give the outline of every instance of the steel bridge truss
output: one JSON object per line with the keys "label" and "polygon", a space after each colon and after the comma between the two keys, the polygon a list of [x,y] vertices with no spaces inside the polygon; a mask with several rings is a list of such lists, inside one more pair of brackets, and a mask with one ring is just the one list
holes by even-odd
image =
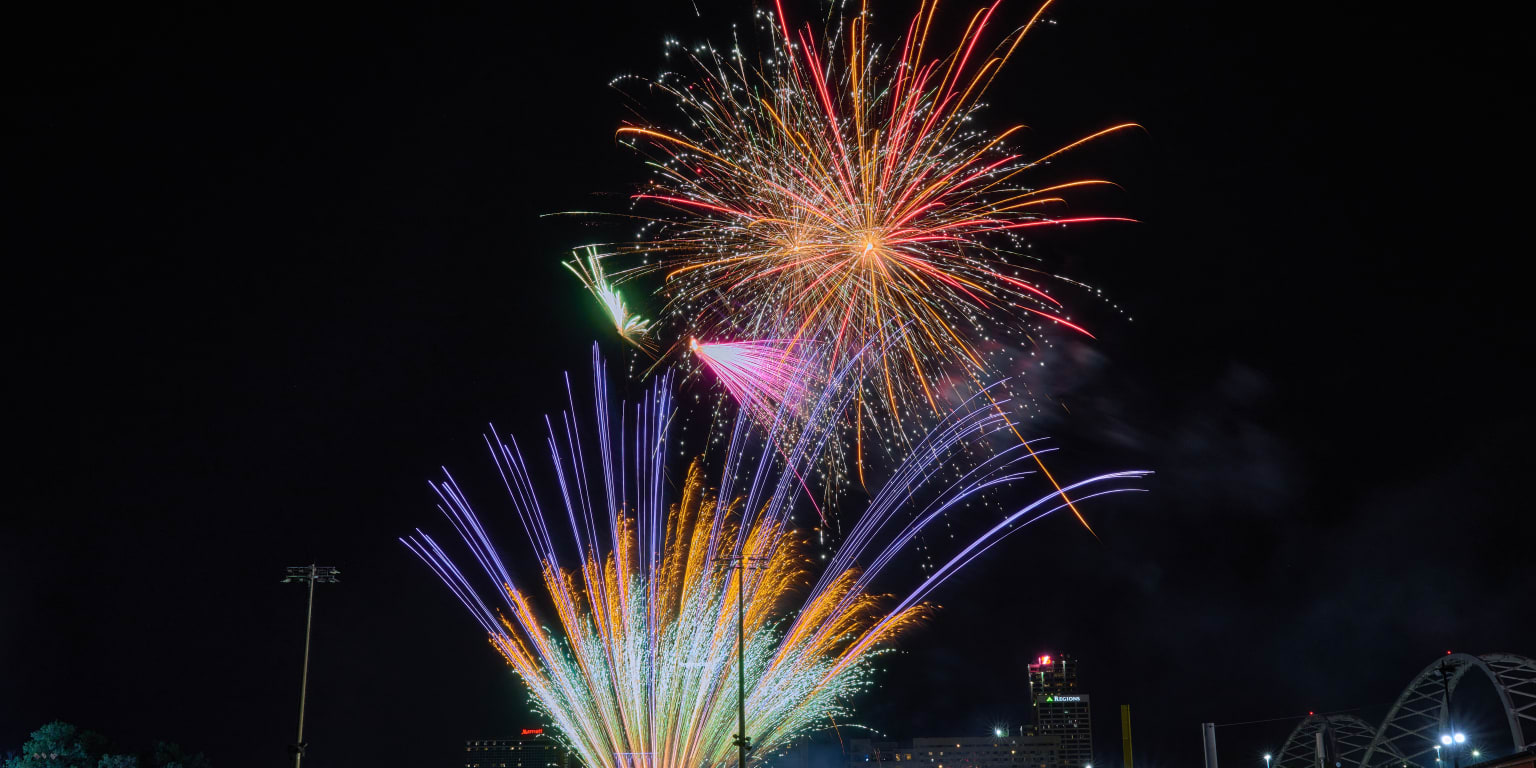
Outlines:
{"label": "steel bridge truss", "polygon": [[1315,768],[1316,740],[1320,733],[1328,743],[1328,750],[1337,756],[1338,763],[1351,768],[1358,768],[1364,755],[1370,748],[1377,731],[1375,727],[1359,717],[1347,715],[1310,715],[1293,729],[1278,757],[1277,768]]}
{"label": "steel bridge truss", "polygon": [[1321,768],[1444,768],[1435,764],[1440,737],[1450,731],[1449,696],[1468,672],[1476,669],[1489,679],[1502,703],[1515,751],[1536,745],[1536,660],[1512,654],[1450,654],[1433,662],[1417,675],[1401,693],[1378,729],[1354,715],[1309,716],[1292,731],[1277,759],[1275,768],[1316,768],[1316,736],[1321,733],[1338,765]]}

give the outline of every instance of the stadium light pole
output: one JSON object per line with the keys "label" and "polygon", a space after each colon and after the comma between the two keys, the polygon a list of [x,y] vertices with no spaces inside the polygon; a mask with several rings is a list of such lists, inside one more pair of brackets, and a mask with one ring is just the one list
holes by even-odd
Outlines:
{"label": "stadium light pole", "polygon": [[317,582],[338,583],[339,570],[333,567],[322,567],[313,564],[306,566],[288,567],[283,583],[308,582],[308,597],[303,664],[302,671],[298,729],[296,742],[288,748],[294,759],[294,768],[299,768],[307,745],[304,741],[303,731],[307,689],[307,679],[315,586]]}
{"label": "stadium light pole", "polygon": [[738,747],[739,768],[746,768],[747,754],[751,748],[750,739],[746,732],[745,703],[744,632],[744,583],[748,570],[764,567],[768,558],[764,556],[754,556],[740,554],[728,556],[724,555],[717,557],[716,561],[719,566],[737,571],[738,631],[737,635],[738,657],[738,730],[733,743]]}
{"label": "stadium light pole", "polygon": [[[1444,701],[1445,724],[1449,727],[1450,733],[1444,734],[1440,737],[1441,744],[1452,749],[1452,756],[1453,768],[1459,768],[1459,760],[1460,744],[1465,743],[1465,736],[1456,730],[1454,714],[1451,701],[1451,692],[1449,686],[1449,678],[1452,671],[1447,665],[1447,660],[1442,658],[1439,667],[1443,691]],[[1439,747],[1437,747],[1437,760],[1439,756]]]}

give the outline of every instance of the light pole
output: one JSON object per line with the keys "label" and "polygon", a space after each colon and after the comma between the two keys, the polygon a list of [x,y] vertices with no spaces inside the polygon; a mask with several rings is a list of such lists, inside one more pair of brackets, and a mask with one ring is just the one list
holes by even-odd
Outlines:
{"label": "light pole", "polygon": [[1266,768],[1270,768],[1272,757],[1271,753],[1265,753],[1263,756],[1266,766]]}
{"label": "light pole", "polygon": [[[1449,684],[1450,670],[1447,666],[1446,660],[1442,659],[1440,663],[1444,701],[1445,721],[1452,733],[1442,735],[1440,739],[1442,745],[1449,747],[1454,744],[1459,745],[1465,742],[1465,735],[1455,730],[1454,715],[1451,702]],[[1459,768],[1459,746],[1453,752],[1453,768]],[[1439,749],[1437,746],[1437,760]]]}
{"label": "light pole", "polygon": [[305,646],[302,672],[298,730],[296,742],[288,749],[293,756],[295,768],[299,767],[307,745],[304,741],[303,733],[307,686],[307,678],[313,609],[314,587],[317,582],[338,583],[339,570],[333,567],[320,567],[313,564],[307,566],[288,567],[286,576],[282,583],[308,582],[308,602],[306,618]]}

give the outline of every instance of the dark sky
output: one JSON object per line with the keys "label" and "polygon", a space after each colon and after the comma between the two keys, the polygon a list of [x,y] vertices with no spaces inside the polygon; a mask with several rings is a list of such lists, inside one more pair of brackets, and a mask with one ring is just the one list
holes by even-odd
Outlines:
{"label": "dark sky", "polygon": [[[626,109],[607,82],[618,73],[657,71],[664,37],[723,39],[751,6],[699,1],[637,4],[449,4],[412,11],[228,3],[7,11],[9,226],[21,237],[8,251],[12,478],[0,525],[0,752],[49,719],[64,718],[133,745],[164,737],[207,752],[220,768],[280,765],[295,722],[303,590],[278,583],[284,567],[319,560],[345,572],[317,598],[309,726],[313,766],[447,765],[462,739],[502,735],[531,722],[521,692],[451,596],[395,539],[417,526],[442,528],[425,482],[440,466],[488,473],[479,434],[487,420],[524,434],[560,404],[559,371],[584,375],[589,343],[605,331],[558,260],[570,246],[605,236],[579,219],[538,216],[573,209],[619,210],[645,170],[611,138]],[[987,120],[1030,124],[1025,146],[1045,149],[1123,119],[1147,126],[1062,162],[1076,175],[1105,174],[1125,187],[1091,204],[1142,224],[1074,230],[1039,247],[1132,309],[1134,324],[1105,312],[1094,344],[1066,350],[1054,389],[1074,414],[1051,425],[1066,473],[1140,467],[1158,470],[1147,494],[1090,509],[1102,542],[1061,518],[1006,544],[936,596],[944,610],[886,660],[882,686],[859,702],[865,723],[901,737],[976,732],[1025,717],[1023,664],[1042,651],[1075,653],[1094,701],[1101,762],[1117,755],[1115,704],[1132,705],[1141,765],[1188,766],[1200,758],[1197,726],[1355,707],[1375,719],[1413,674],[1446,649],[1536,653],[1530,505],[1515,489],[1528,470],[1527,291],[1516,278],[1530,246],[1515,234],[1525,200],[1516,25],[1476,7],[1417,12],[1398,4],[1107,3],[1065,0],[995,88]],[[1292,724],[1223,730],[1223,763],[1254,768]],[[905,10],[894,9],[876,31],[894,37]],[[1023,2],[1003,12],[1018,24],[1033,10]],[[504,511],[487,483],[481,507]],[[1496,719],[1477,738],[1498,743]]]}

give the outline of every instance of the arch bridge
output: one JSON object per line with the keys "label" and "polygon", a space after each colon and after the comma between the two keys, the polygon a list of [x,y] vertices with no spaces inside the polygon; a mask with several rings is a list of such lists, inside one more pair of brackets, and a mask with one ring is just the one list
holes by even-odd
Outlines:
{"label": "arch bridge", "polygon": [[1401,693],[1377,728],[1353,715],[1311,715],[1301,722],[1291,733],[1277,757],[1274,768],[1316,768],[1316,745],[1321,734],[1328,753],[1333,756],[1338,768],[1436,768],[1436,747],[1450,728],[1449,698],[1467,673],[1475,671],[1485,676],[1493,685],[1503,709],[1515,752],[1536,746],[1536,659],[1504,653],[1477,655],[1455,653],[1437,659],[1418,674]]}

